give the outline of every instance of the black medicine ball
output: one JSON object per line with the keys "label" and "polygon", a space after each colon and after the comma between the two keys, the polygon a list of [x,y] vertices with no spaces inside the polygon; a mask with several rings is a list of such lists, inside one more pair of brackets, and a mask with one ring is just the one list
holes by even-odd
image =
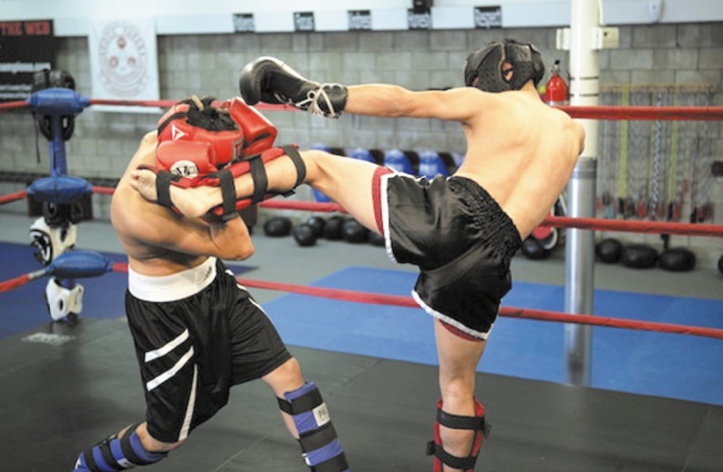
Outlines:
{"label": "black medicine ball", "polygon": [[323,235],[326,239],[331,240],[342,240],[342,226],[344,222],[344,218],[340,216],[336,215],[329,218],[325,223],[323,230]]}
{"label": "black medicine ball", "polygon": [[534,260],[541,260],[545,259],[549,257],[551,252],[543,247],[541,243],[537,239],[533,237],[529,237],[522,242],[521,251],[527,258]]}
{"label": "black medicine ball", "polygon": [[386,245],[385,237],[376,233],[377,232],[371,232],[370,230],[368,238],[370,243],[375,246],[382,246],[382,247]]}
{"label": "black medicine ball", "polygon": [[282,237],[287,236],[291,233],[292,225],[291,220],[286,217],[273,217],[266,221],[263,228],[266,235],[272,237]]}
{"label": "black medicine ball", "polygon": [[343,239],[348,242],[353,243],[363,243],[368,241],[369,230],[354,219],[347,219],[342,226],[342,231]]}
{"label": "black medicine ball", "polygon": [[656,265],[658,258],[658,252],[653,248],[645,244],[631,244],[623,249],[621,261],[624,265],[631,268],[642,269],[650,268]]}
{"label": "black medicine ball", "polygon": [[723,275],[723,255],[721,255],[721,256],[718,260],[717,266],[720,273]]}
{"label": "black medicine ball", "polygon": [[677,248],[672,248],[663,252],[660,256],[658,262],[661,269],[674,272],[685,272],[693,270],[696,264],[696,257],[694,253],[686,248],[679,247]]}
{"label": "black medicine ball", "polygon": [[622,244],[619,240],[612,238],[606,238],[596,244],[595,250],[597,258],[602,262],[611,264],[619,261],[621,257],[623,248]]}
{"label": "black medicine ball", "polygon": [[294,228],[293,233],[293,238],[300,246],[305,247],[312,246],[316,244],[317,238],[316,230],[312,226],[308,224],[304,223]]}
{"label": "black medicine ball", "polygon": [[313,229],[314,233],[317,238],[322,236],[325,224],[325,220],[321,217],[317,216],[310,216],[305,223]]}

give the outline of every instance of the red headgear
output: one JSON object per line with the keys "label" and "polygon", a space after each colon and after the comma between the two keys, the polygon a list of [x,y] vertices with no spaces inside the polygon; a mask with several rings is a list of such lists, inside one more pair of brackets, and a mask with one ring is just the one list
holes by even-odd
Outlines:
{"label": "red headgear", "polygon": [[191,179],[204,176],[217,171],[237,159],[261,152],[273,146],[278,130],[262,115],[238,98],[226,101],[219,106],[214,106],[212,97],[201,99],[194,96],[175,105],[158,121],[158,147],[156,153],[157,168]]}

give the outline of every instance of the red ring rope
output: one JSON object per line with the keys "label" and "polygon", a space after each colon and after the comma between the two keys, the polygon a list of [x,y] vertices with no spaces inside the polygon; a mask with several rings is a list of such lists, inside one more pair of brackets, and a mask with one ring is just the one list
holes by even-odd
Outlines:
{"label": "red ring rope", "polygon": [[723,237],[723,225],[707,224],[692,224],[672,222],[639,221],[627,220],[598,219],[594,218],[550,216],[544,220],[541,226],[551,226],[563,228],[589,229],[603,231],[616,231],[646,233],[663,234],[672,234],[694,236],[716,236]]}
{"label": "red ring rope", "polygon": [[[723,120],[723,107],[719,106],[686,107],[676,106],[657,107],[653,106],[571,106],[556,106],[573,118],[584,119],[613,120],[681,120],[712,121]],[[89,105],[125,106],[171,108],[179,100],[124,100],[102,99],[89,99]],[[286,105],[273,105],[260,103],[254,106],[259,110],[276,111],[298,111],[293,107]],[[0,103],[0,111],[24,108],[31,106],[27,100]]]}
{"label": "red ring rope", "polygon": [[27,191],[20,191],[15,193],[14,193],[3,196],[0,196],[0,205],[22,199],[26,197],[27,193]]}
{"label": "red ring rope", "polygon": [[[552,227],[585,229],[603,231],[615,231],[660,234],[669,234],[693,236],[706,236],[723,237],[723,225],[709,224],[693,224],[670,222],[638,221],[626,220],[615,220],[591,218],[549,216],[542,222],[541,226]],[[346,213],[342,207],[335,203],[327,203],[272,199],[259,203],[260,207],[272,209],[282,209],[319,212],[337,212]],[[0,197],[0,204],[7,203],[24,197],[27,192],[23,191]],[[113,195],[114,189],[109,187],[92,186],[93,193]]]}
{"label": "red ring rope", "polygon": [[[600,326],[608,327],[691,335],[723,339],[723,329],[709,328],[615,318],[592,315],[568,314],[542,310],[507,307],[500,307],[499,316],[515,318]],[[306,286],[284,283],[278,283],[238,278],[239,282],[245,286],[270,290],[276,290],[332,299],[363,303],[419,308],[418,304],[410,297],[371,293],[346,290]]]}
{"label": "red ring rope", "polygon": [[574,118],[587,119],[614,120],[685,120],[708,121],[723,120],[723,107],[719,106],[693,107],[666,107],[644,106],[559,106],[558,108]]}
{"label": "red ring rope", "polygon": [[[90,99],[90,105],[118,106],[152,107],[164,108],[170,108],[178,103],[178,100],[128,100],[106,99]],[[260,103],[254,106],[254,107],[260,110],[275,111],[298,111],[297,109],[289,105],[273,105]],[[216,106],[218,106],[223,102],[215,101],[212,103]]]}
{"label": "red ring rope", "polygon": [[8,102],[0,103],[0,111],[12,110],[17,109],[25,108],[31,106],[27,100],[22,101],[12,101]]}
{"label": "red ring rope", "polygon": [[[600,326],[607,327],[701,336],[719,339],[723,339],[723,329],[679,325],[667,323],[651,322],[590,315],[570,314],[541,310],[507,307],[501,307],[498,315],[504,317]],[[306,286],[295,284],[273,282],[240,278],[236,279],[244,286],[268,290],[274,290],[318,297],[352,302],[396,306],[414,308],[419,308],[418,304],[410,297],[318,287]],[[113,271],[120,272],[127,271],[127,263],[113,263]]]}

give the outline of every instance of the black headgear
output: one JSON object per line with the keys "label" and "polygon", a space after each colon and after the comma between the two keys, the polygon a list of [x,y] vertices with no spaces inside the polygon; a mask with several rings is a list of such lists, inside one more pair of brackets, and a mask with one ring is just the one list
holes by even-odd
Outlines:
{"label": "black headgear", "polygon": [[[544,75],[545,69],[539,50],[532,43],[522,43],[509,39],[505,39],[498,41],[492,41],[468,56],[464,73],[465,85],[474,86],[486,92],[499,92],[511,90],[520,90],[525,83],[532,79],[536,87]],[[504,62],[510,63],[512,70],[512,76],[510,80],[506,80],[503,71]]]}

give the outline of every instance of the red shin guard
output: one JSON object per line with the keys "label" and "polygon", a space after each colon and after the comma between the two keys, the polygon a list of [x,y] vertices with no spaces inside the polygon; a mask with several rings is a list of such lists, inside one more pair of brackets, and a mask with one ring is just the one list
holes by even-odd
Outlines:
{"label": "red shin guard", "polygon": [[[490,428],[489,424],[485,422],[484,413],[484,408],[475,397],[475,416],[471,417],[454,415],[447,413],[442,410],[442,401],[440,400],[437,405],[437,421],[435,425],[434,440],[429,442],[427,448],[427,455],[434,455],[434,463],[433,472],[442,472],[444,465],[467,472],[473,472],[474,467],[480,450],[483,438],[488,436]],[[454,456],[446,452],[443,448],[440,431],[440,426],[444,426],[448,428],[455,429],[473,430],[475,432],[470,452],[467,457],[460,457]]]}

